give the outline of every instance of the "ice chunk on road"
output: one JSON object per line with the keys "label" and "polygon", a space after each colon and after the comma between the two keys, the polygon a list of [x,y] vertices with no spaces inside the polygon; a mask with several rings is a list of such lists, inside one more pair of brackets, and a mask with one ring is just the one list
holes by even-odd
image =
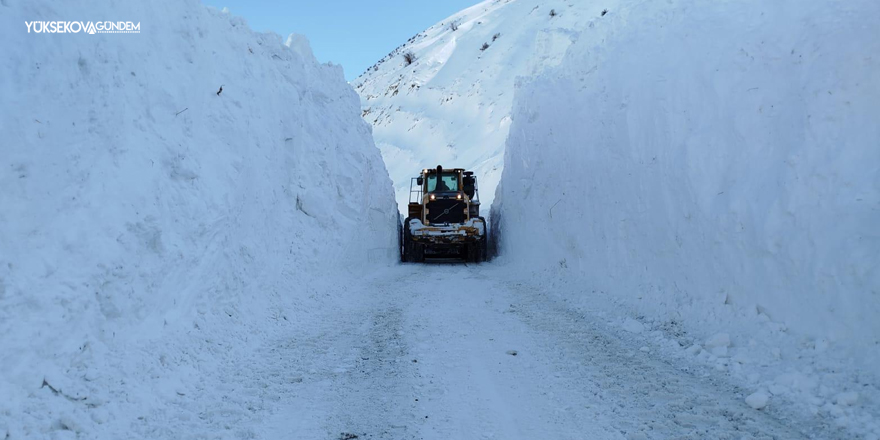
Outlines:
{"label": "ice chunk on road", "polygon": [[766,392],[762,391],[758,391],[746,397],[745,402],[751,407],[758,410],[766,407],[769,402],[769,396]]}
{"label": "ice chunk on road", "polygon": [[710,350],[717,347],[729,347],[731,342],[729,334],[725,333],[719,333],[707,339],[705,343],[705,347]]}
{"label": "ice chunk on road", "polygon": [[841,406],[852,406],[856,404],[859,396],[857,392],[852,391],[850,392],[846,392],[838,394],[835,398],[836,403]]}
{"label": "ice chunk on road", "polygon": [[686,352],[692,355],[696,355],[700,353],[702,351],[702,347],[699,344],[695,344],[686,349]]}
{"label": "ice chunk on road", "polygon": [[727,357],[728,355],[728,347],[724,345],[720,346],[712,347],[711,351],[712,355],[718,357]]}
{"label": "ice chunk on road", "polygon": [[627,331],[633,333],[641,333],[646,329],[642,323],[631,318],[626,318],[622,325],[622,328]]}
{"label": "ice chunk on road", "polygon": [[774,384],[769,385],[768,390],[771,394],[775,395],[779,395],[784,393],[786,391],[786,387],[782,385],[777,383],[772,383]]}

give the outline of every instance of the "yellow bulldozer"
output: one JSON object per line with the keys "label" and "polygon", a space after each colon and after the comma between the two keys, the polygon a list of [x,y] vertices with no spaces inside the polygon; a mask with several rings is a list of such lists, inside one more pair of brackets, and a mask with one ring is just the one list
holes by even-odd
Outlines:
{"label": "yellow bulldozer", "polygon": [[418,177],[412,178],[408,208],[408,214],[401,228],[401,256],[403,262],[424,262],[426,258],[461,258],[469,262],[479,263],[486,260],[487,252],[487,229],[485,219],[480,216],[480,205],[477,179],[473,172],[461,168],[445,169],[441,166],[431,169],[423,169]]}

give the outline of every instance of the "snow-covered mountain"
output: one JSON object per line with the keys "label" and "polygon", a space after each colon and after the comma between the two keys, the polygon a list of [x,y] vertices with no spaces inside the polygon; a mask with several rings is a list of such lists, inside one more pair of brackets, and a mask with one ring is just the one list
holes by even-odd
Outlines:
{"label": "snow-covered mountain", "polygon": [[[592,22],[600,18],[604,9],[617,2],[596,2],[487,0],[450,17],[413,37],[352,82],[361,97],[364,118],[372,124],[375,140],[385,159],[396,190],[397,200],[405,212],[411,178],[421,169],[438,165],[464,167],[475,170],[480,179],[481,199],[487,208],[491,202],[502,171],[504,144],[510,125],[510,116],[517,78],[533,76],[559,63],[568,48],[581,32],[589,31]],[[411,53],[414,58],[411,64],[404,58]]]}
{"label": "snow-covered mountain", "polygon": [[[190,0],[65,2],[9,0],[0,4],[0,297],[0,438],[189,438],[192,426],[216,433],[232,425],[239,429],[254,413],[219,409],[218,383],[206,383],[224,360],[254,358],[248,338],[286,332],[331,292],[334,278],[320,276],[338,266],[356,261],[359,269],[394,261],[396,212],[390,180],[359,109],[359,100],[337,66],[318,64],[303,37],[291,36],[286,46],[278,35],[252,33],[242,20]],[[29,33],[25,21],[120,19],[140,23],[140,33]],[[322,296],[315,295],[314,283],[323,283]],[[148,427],[138,422],[146,418],[157,423]]]}

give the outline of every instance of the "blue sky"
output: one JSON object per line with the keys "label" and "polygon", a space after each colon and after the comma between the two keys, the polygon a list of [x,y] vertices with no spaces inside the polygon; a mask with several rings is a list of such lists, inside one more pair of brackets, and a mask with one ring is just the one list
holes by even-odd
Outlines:
{"label": "blue sky", "polygon": [[419,32],[455,13],[479,2],[480,0],[309,0],[268,1],[264,0],[202,0],[204,4],[219,8],[228,7],[232,14],[245,18],[253,30],[260,31],[274,31],[285,39],[292,32],[306,35],[317,58],[323,62],[331,61],[344,67],[346,78],[352,80],[392,50]]}

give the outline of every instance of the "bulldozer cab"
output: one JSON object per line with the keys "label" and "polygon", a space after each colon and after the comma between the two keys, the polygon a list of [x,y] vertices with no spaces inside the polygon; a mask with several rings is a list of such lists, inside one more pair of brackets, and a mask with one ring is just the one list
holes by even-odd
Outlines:
{"label": "bulldozer cab", "polygon": [[408,206],[408,218],[418,218],[427,224],[430,223],[430,219],[426,218],[426,205],[438,199],[454,198],[464,204],[468,208],[465,220],[469,217],[478,217],[480,204],[476,178],[473,172],[461,168],[445,169],[439,166],[435,169],[423,169],[419,176],[411,179],[410,196]]}

